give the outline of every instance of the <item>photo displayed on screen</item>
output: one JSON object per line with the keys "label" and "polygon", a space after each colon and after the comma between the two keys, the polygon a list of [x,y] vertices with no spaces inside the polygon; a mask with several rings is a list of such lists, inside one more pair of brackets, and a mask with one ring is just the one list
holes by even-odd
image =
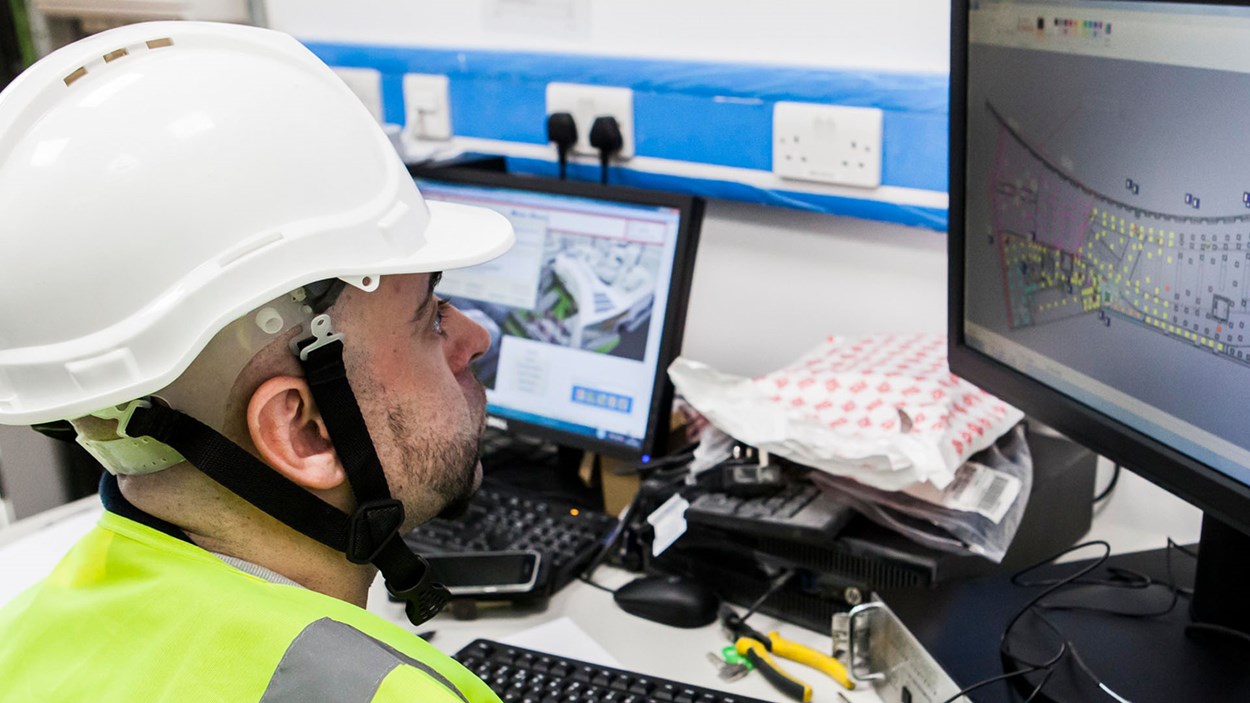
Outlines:
{"label": "photo displayed on screen", "polygon": [[474,364],[474,372],[487,390],[489,412],[498,417],[516,419],[557,430],[592,436],[632,447],[641,447],[647,427],[681,215],[676,209],[507,188],[419,180],[425,198],[488,207],[508,217],[517,233],[516,245],[503,257],[476,267],[445,272],[437,292],[491,334],[491,348]]}
{"label": "photo displayed on screen", "polygon": [[1242,389],[1250,387],[1250,300],[1250,142],[1243,133],[1250,102],[1250,15],[1245,8],[1125,3],[985,3],[974,5],[969,24],[965,330],[969,344],[1150,435],[1159,438],[1240,479],[1250,479],[1250,433],[1245,432]]}

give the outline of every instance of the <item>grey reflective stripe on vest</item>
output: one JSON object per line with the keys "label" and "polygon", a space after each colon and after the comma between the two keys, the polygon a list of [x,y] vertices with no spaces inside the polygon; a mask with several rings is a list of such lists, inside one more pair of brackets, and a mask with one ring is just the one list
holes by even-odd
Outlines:
{"label": "grey reflective stripe on vest", "polygon": [[325,617],[308,625],[291,643],[277,667],[260,703],[308,702],[367,703],[372,699],[385,677],[398,666],[407,665],[421,670],[467,703],[465,696],[446,678],[434,669],[347,625]]}

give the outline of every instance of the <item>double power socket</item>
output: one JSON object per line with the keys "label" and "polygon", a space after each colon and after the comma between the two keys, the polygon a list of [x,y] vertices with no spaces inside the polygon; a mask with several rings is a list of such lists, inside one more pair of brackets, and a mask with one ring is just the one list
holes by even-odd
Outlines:
{"label": "double power socket", "polygon": [[783,178],[869,188],[881,185],[882,165],[883,113],[881,109],[794,102],[777,102],[773,111],[773,172]]}
{"label": "double power socket", "polygon": [[[781,178],[869,188],[881,185],[882,169],[883,113],[881,109],[783,101],[773,104],[772,172]],[[573,153],[588,156],[598,155],[588,139],[596,117],[613,116],[621,130],[623,145],[616,158],[629,159],[635,154],[633,91],[629,88],[555,82],[546,85],[546,115],[565,111],[573,116],[579,135]],[[409,73],[403,77],[405,117],[401,138],[408,143],[445,141],[453,136],[448,80],[446,75]],[[381,122],[380,74],[372,69],[335,69]],[[732,138],[728,138],[726,148],[733,148]]]}

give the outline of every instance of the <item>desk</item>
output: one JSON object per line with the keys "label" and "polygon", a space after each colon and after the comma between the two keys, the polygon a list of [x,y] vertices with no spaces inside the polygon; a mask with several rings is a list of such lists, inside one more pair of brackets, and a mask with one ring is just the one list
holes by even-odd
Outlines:
{"label": "desk", "polygon": [[[477,621],[457,621],[448,613],[441,614],[419,629],[438,631],[431,642],[444,651],[453,653],[476,638],[503,639],[543,623],[567,617],[601,646],[626,669],[764,700],[782,700],[776,691],[756,673],[730,684],[720,681],[706,656],[708,652],[718,651],[729,643],[716,624],[696,629],[679,629],[651,622],[625,613],[616,607],[611,594],[575,580],[551,598],[546,610],[518,617],[507,608],[487,610]],[[780,660],[781,664],[812,686],[814,703],[840,703],[836,693],[841,692],[853,703],[879,703],[880,699],[870,690],[846,691],[832,680],[805,667]],[[788,638],[823,652],[829,652],[831,638],[758,613],[749,620],[754,628],[766,632],[775,628]],[[396,623],[409,627],[399,604],[389,602],[379,582],[375,582],[370,595],[370,610]],[[605,566],[596,571],[595,581],[614,589],[635,578],[636,574]],[[560,655],[578,658],[578,651],[553,651]]]}
{"label": "desk", "polygon": [[[672,628],[626,614],[614,605],[611,594],[576,581],[551,598],[545,610],[521,612],[506,608],[488,608],[474,621],[458,621],[445,612],[419,629],[438,631],[432,643],[449,654],[478,638],[500,640],[566,616],[625,668],[650,675],[767,700],[780,700],[777,692],[756,673],[729,685],[719,680],[705,654],[729,644],[715,624],[692,630]],[[0,605],[43,577],[72,545],[95,524],[102,510],[97,498],[89,497],[22,521],[0,533]],[[793,640],[822,651],[829,651],[830,638],[758,613],[750,623],[764,632],[775,628]],[[830,679],[796,664],[789,667],[812,686],[816,703],[841,703],[836,694],[844,689]],[[369,610],[411,630],[401,605],[389,601],[379,578],[370,591]],[[606,566],[596,572],[596,581],[612,589],[634,578],[634,574]],[[844,692],[851,703],[880,703],[880,699],[870,690]],[[552,651],[559,655],[580,658],[578,651]]]}
{"label": "desk", "polygon": [[[626,668],[652,675],[768,700],[778,700],[778,694],[756,673],[728,686],[718,679],[705,653],[718,650],[727,643],[715,624],[694,631],[671,628],[633,617],[616,608],[610,594],[576,581],[552,598],[545,611],[520,614],[507,610],[488,612],[476,621],[457,621],[444,613],[421,629],[437,629],[433,643],[445,652],[454,652],[476,638],[502,639],[564,616],[572,620]],[[66,550],[95,523],[101,511],[97,497],[90,497],[24,520],[0,532],[0,605],[46,574]],[[1191,541],[1197,535],[1198,513],[1191,510],[1172,523],[1137,519],[1131,511],[1143,509],[1140,479],[1127,475],[1095,520],[1089,538],[1109,538],[1118,553],[1159,546],[1167,533],[1182,541]],[[750,622],[763,632],[775,627],[790,638],[822,651],[829,651],[829,638],[757,613]],[[842,689],[832,681],[796,665],[792,669],[813,686],[816,703],[841,703],[836,694]],[[374,584],[370,599],[370,610],[396,623],[408,626],[400,606],[388,601],[380,583]],[[633,578],[633,574],[603,566],[595,579],[607,587],[616,587]],[[880,699],[870,689],[843,693],[853,703],[879,703]],[[558,651],[553,653],[575,657],[579,653]]]}

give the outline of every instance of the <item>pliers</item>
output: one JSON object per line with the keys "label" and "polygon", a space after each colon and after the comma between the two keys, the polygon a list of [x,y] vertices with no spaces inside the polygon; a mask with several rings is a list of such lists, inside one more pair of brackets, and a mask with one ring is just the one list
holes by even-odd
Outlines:
{"label": "pliers", "polygon": [[789,698],[806,703],[811,702],[812,690],[810,686],[781,668],[773,659],[774,655],[811,667],[827,675],[849,690],[856,688],[844,665],[835,658],[781,637],[775,630],[766,635],[752,628],[743,621],[731,607],[722,604],[719,615],[722,628],[733,643],[737,652],[751,662],[772,685]]}

